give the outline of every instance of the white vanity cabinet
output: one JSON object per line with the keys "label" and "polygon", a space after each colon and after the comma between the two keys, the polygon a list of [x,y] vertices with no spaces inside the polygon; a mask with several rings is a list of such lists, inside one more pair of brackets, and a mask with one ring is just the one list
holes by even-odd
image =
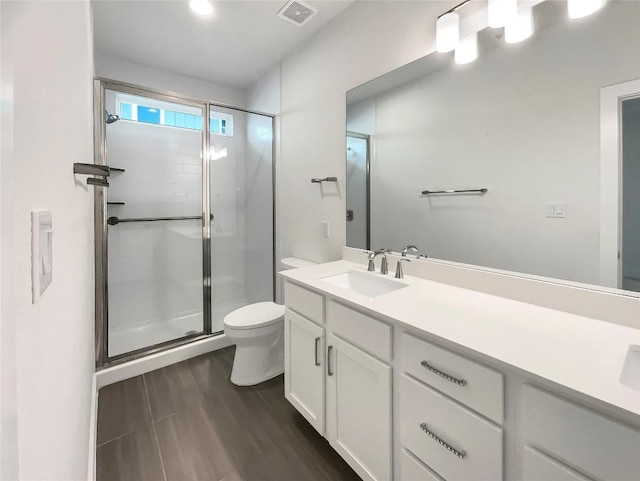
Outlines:
{"label": "white vanity cabinet", "polygon": [[342,305],[326,299],[321,295],[293,284],[285,282],[285,396],[361,477],[365,481],[392,481],[392,368],[388,363],[391,357],[391,326]]}
{"label": "white vanity cabinet", "polygon": [[363,479],[381,481],[392,479],[391,467],[392,449],[391,418],[391,367],[334,335],[329,333],[327,340],[328,347],[327,386],[327,438],[334,448]]}
{"label": "white vanity cabinet", "polygon": [[415,327],[412,322],[438,325],[439,304],[431,312],[416,300],[414,310],[405,308],[402,321],[378,311],[358,298],[343,297],[315,286],[311,289],[286,281],[285,286],[285,383],[286,397],[365,481],[640,481],[640,418],[609,407],[584,395],[496,359],[463,343],[444,340],[422,327]]}
{"label": "white vanity cabinet", "polygon": [[324,328],[301,316],[288,308],[285,312],[285,397],[322,436],[325,432],[325,392],[324,349],[325,341]]}

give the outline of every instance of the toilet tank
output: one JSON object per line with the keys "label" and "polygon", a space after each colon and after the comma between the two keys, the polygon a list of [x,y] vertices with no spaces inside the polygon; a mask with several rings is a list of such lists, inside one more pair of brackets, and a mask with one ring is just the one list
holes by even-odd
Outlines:
{"label": "toilet tank", "polygon": [[[318,263],[303,259],[292,257],[284,258],[280,260],[281,267],[280,271],[312,266]],[[284,281],[281,277],[278,282],[278,289],[276,302],[280,304],[284,304]]]}

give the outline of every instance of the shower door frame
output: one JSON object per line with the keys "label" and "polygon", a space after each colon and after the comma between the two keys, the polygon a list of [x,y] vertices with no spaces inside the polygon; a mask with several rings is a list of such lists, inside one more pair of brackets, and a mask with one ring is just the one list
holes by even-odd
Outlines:
{"label": "shower door frame", "polygon": [[209,152],[211,135],[209,124],[211,107],[218,107],[271,118],[272,136],[272,287],[272,301],[276,298],[276,202],[275,198],[276,180],[276,122],[275,115],[246,109],[222,103],[199,99],[168,91],[153,89],[105,78],[94,78],[94,163],[98,165],[107,165],[105,108],[105,94],[107,90],[141,96],[157,100],[176,103],[202,109],[202,247],[203,309],[203,332],[185,336],[114,356],[109,356],[108,267],[108,245],[107,196],[104,187],[96,186],[94,194],[95,291],[95,346],[96,368],[101,369],[191,343],[220,335],[221,332],[212,332],[211,279],[211,229],[210,160],[209,155],[203,155]]}

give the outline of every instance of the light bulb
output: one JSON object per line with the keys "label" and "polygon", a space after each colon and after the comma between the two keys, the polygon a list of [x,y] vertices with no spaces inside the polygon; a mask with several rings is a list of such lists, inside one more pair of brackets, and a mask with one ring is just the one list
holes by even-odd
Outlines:
{"label": "light bulb", "polygon": [[532,9],[527,9],[518,12],[518,14],[505,25],[505,42],[512,44],[522,41],[530,37],[533,32],[533,24]]}
{"label": "light bulb", "polygon": [[474,33],[460,40],[458,47],[456,47],[454,59],[457,64],[466,64],[471,62],[477,59],[478,55],[478,50],[477,33]]}
{"label": "light bulb", "polygon": [[189,3],[190,8],[197,14],[205,16],[213,14],[213,8],[211,4],[208,0],[191,0]]}
{"label": "light bulb", "polygon": [[436,50],[439,52],[449,52],[455,49],[459,42],[459,15],[453,11],[442,16],[437,20],[436,27]]}
{"label": "light bulb", "polygon": [[589,15],[593,13],[599,9],[605,4],[605,0],[568,0],[568,10],[569,18],[575,19],[584,17]]}
{"label": "light bulb", "polygon": [[505,26],[509,21],[517,15],[517,0],[488,0],[488,23],[491,28],[500,28]]}

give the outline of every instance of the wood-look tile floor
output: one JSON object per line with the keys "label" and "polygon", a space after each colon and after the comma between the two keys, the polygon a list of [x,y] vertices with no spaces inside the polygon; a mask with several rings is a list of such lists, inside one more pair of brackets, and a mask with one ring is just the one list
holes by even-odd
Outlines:
{"label": "wood-look tile floor", "polygon": [[308,481],[357,481],[361,480],[329,445],[284,398],[283,375],[254,387],[236,387],[229,380],[234,352],[232,347],[195,358],[134,378],[102,388],[99,393],[98,416],[97,479],[101,481]]}

